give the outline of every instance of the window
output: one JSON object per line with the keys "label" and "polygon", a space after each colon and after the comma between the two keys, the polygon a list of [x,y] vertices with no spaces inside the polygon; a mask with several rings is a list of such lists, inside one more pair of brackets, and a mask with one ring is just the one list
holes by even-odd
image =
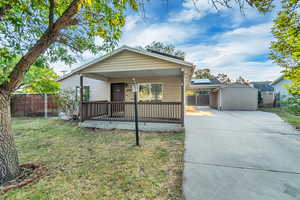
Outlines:
{"label": "window", "polygon": [[[83,91],[83,101],[89,101],[90,97],[90,87],[88,86],[84,86]],[[75,97],[76,101],[80,101],[80,87],[78,86],[76,86],[75,93]]]}
{"label": "window", "polygon": [[162,89],[162,84],[154,83],[156,84],[146,83],[142,83],[144,84],[139,84],[139,100],[142,101],[161,101],[163,96]]}

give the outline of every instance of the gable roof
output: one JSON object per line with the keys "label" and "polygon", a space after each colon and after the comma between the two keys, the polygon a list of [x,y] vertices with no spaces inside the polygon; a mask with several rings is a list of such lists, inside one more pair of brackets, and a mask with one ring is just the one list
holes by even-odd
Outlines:
{"label": "gable roof", "polygon": [[222,88],[252,88],[247,84],[245,84],[237,82],[232,82],[234,83],[229,83],[222,86]]}
{"label": "gable roof", "polygon": [[259,89],[259,90],[264,92],[265,91],[270,91],[270,92],[274,91],[274,88],[270,85],[271,81],[263,81],[261,82],[251,82],[251,83],[255,89],[256,88]]}
{"label": "gable roof", "polygon": [[277,78],[273,81],[272,81],[270,85],[274,85],[278,83],[279,82],[284,79],[284,75],[281,75],[281,76]]}
{"label": "gable roof", "polygon": [[211,78],[207,79],[192,79],[191,81],[191,85],[196,85],[194,86],[198,85],[196,86],[201,85],[221,85],[222,83],[216,78]]}
{"label": "gable roof", "polygon": [[57,81],[60,81],[71,76],[76,73],[91,66],[96,63],[100,62],[117,54],[126,50],[132,52],[152,57],[166,61],[193,68],[194,67],[193,63],[188,62],[180,59],[156,53],[147,51],[145,50],[133,48],[125,45],[105,55],[95,59],[73,70],[69,73],[64,75],[57,79]]}

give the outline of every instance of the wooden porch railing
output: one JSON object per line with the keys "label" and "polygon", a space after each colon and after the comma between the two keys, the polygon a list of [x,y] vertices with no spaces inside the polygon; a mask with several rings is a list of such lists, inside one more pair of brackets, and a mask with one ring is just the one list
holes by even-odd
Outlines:
{"label": "wooden porch railing", "polygon": [[[82,117],[81,121],[89,120],[112,121],[134,121],[135,114],[134,113],[134,102],[100,102],[94,101],[96,102],[83,102],[81,111],[82,113],[81,117]],[[182,108],[183,104],[180,102],[139,102],[138,105],[139,122],[147,122],[170,123],[183,123],[183,117]]]}

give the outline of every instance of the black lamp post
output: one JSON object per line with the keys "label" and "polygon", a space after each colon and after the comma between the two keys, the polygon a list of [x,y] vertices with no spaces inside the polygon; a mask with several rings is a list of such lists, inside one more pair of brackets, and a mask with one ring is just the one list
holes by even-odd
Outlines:
{"label": "black lamp post", "polygon": [[138,104],[137,99],[138,85],[136,81],[135,80],[134,78],[133,80],[133,86],[134,100],[135,116],[135,125],[136,141],[136,146],[139,146],[139,135],[138,120]]}

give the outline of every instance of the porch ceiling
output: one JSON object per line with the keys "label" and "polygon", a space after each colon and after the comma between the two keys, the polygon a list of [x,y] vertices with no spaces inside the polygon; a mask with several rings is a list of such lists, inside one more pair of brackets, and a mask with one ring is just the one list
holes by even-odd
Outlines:
{"label": "porch ceiling", "polygon": [[137,77],[142,77],[161,76],[177,76],[181,75],[181,70],[178,68],[174,68],[170,69],[164,69],[146,70],[138,70],[126,71],[108,72],[103,72],[87,73],[82,75],[87,76],[93,76],[93,74],[95,78],[98,77],[99,79],[104,78],[118,78]]}

